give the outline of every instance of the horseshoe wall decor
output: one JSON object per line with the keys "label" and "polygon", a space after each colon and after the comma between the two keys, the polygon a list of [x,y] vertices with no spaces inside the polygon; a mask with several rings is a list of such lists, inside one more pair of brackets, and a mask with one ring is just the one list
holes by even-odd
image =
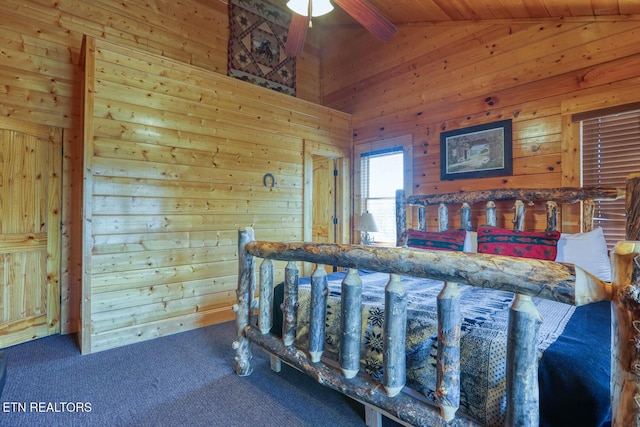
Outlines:
{"label": "horseshoe wall decor", "polygon": [[268,173],[264,175],[263,179],[263,183],[265,187],[273,188],[275,185],[275,178],[273,174],[269,173]]}

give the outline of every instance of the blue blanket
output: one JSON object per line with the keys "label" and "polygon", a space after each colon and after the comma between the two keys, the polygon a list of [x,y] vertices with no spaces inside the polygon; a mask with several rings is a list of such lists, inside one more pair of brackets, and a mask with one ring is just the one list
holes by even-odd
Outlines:
{"label": "blue blanket", "polygon": [[542,427],[563,426],[609,426],[611,421],[610,383],[611,333],[610,321],[611,313],[611,302],[605,301],[576,308],[563,333],[544,353],[539,366],[540,400],[540,418]]}
{"label": "blue blanket", "polygon": [[[544,321],[540,328],[538,348],[541,359],[540,370],[541,394],[541,425],[549,426],[556,425],[604,425],[608,416],[609,344],[609,316],[594,316],[591,312],[602,312],[607,303],[579,308],[540,299],[534,299]],[[476,288],[460,285],[463,321],[461,343],[462,370],[461,375],[461,411],[485,425],[503,425],[506,402],[504,392],[506,373],[504,364],[508,310],[514,297],[512,293]],[[434,401],[437,330],[436,298],[442,287],[442,282],[403,277],[408,299],[407,342],[407,385]],[[362,364],[366,373],[375,379],[382,378],[382,340],[384,287],[388,280],[388,274],[361,272],[363,283],[363,335]],[[339,295],[343,272],[329,275],[330,298],[328,305],[325,355],[336,357],[339,334]],[[309,293],[307,279],[300,279],[300,301],[297,332],[297,344],[305,347],[308,329]],[[598,379],[589,378],[595,357],[606,370],[597,372]],[[279,334],[281,330],[281,313],[276,313],[274,328]],[[603,348],[602,355],[585,349],[597,347],[594,342]],[[591,420],[575,424],[577,413]],[[589,318],[590,333],[584,333],[584,318]],[[276,295],[276,310],[283,297]],[[582,381],[574,380],[576,374],[585,377]],[[581,396],[577,401],[568,402],[576,396]],[[578,362],[587,363],[588,369]],[[573,421],[567,424],[567,417]],[[278,295],[282,289],[276,289]],[[588,406],[590,411],[583,410]]]}

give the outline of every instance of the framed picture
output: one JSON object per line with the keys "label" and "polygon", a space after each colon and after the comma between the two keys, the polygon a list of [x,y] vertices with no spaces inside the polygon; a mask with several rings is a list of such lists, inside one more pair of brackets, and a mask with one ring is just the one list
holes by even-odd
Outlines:
{"label": "framed picture", "polygon": [[440,136],[441,152],[441,180],[449,180],[503,176],[512,175],[512,124],[511,119],[497,122],[469,127],[452,131],[442,132]]}

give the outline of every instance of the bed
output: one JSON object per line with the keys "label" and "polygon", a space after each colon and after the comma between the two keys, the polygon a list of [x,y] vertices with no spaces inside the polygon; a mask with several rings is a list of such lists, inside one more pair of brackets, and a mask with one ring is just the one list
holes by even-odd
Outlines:
{"label": "bed", "polygon": [[[574,188],[529,190],[502,190],[405,197],[400,193],[397,199],[398,243],[394,248],[331,244],[256,242],[251,228],[239,230],[239,275],[236,310],[238,336],[234,343],[236,374],[247,375],[252,372],[251,344],[259,345],[274,356],[274,369],[280,360],[366,405],[368,425],[379,423],[379,412],[416,426],[461,425],[611,425],[618,426],[638,425],[640,390],[638,375],[640,339],[640,217],[640,175],[630,175],[625,189]],[[591,229],[594,199],[615,199],[626,193],[627,240],[615,245],[610,263],[590,260],[588,250],[598,229]],[[562,235],[557,231],[560,206],[581,202],[584,233]],[[544,231],[524,231],[525,208],[539,202],[545,203],[546,226]],[[486,202],[485,226],[476,228],[477,251],[464,249],[471,233],[472,207]],[[284,267],[282,323],[272,332],[280,303],[274,304],[274,267]],[[513,199],[514,229],[498,227],[495,204]],[[427,207],[437,206],[439,231],[425,232]],[[418,230],[406,229],[408,206],[418,206]],[[451,206],[460,207],[460,229],[447,230]],[[298,277],[300,261],[317,265],[309,279]],[[342,275],[327,274],[325,266],[347,269]],[[563,241],[573,248],[560,257]]]}

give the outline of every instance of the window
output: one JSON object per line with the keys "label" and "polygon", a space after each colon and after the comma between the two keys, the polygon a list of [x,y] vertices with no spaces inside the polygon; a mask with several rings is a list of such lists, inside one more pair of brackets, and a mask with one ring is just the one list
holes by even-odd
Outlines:
{"label": "window", "polygon": [[[625,188],[626,176],[640,169],[640,110],[584,119],[581,123],[582,153],[582,186],[619,187]],[[596,201],[594,217],[595,224],[602,227],[610,249],[617,242],[625,239],[625,201],[622,199],[614,201]]]}
{"label": "window", "polygon": [[389,149],[362,153],[360,158],[361,176],[361,212],[368,212],[372,214],[379,232],[371,233],[375,242],[395,244],[396,238],[395,203],[395,190],[404,188],[404,156],[402,147],[396,147]]}
{"label": "window", "polygon": [[[352,241],[363,243],[362,237],[366,237],[361,231],[356,229],[359,223],[360,215],[368,211],[373,217],[379,231],[375,233],[368,233],[376,245],[395,246],[396,242],[395,201],[395,193],[397,189],[404,189],[406,195],[410,195],[413,187],[413,143],[411,135],[397,137],[357,144],[354,148],[354,202],[353,206],[354,214],[354,232]],[[410,224],[412,219],[411,212],[407,212],[407,219]]]}

